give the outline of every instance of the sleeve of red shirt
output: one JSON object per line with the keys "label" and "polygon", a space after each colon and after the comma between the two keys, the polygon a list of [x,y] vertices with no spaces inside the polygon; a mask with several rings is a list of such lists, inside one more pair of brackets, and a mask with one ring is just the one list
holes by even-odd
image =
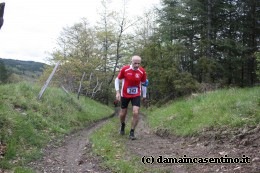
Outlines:
{"label": "sleeve of red shirt", "polygon": [[119,78],[117,79],[123,79],[124,78],[124,74],[125,68],[124,66],[120,71],[117,77]]}

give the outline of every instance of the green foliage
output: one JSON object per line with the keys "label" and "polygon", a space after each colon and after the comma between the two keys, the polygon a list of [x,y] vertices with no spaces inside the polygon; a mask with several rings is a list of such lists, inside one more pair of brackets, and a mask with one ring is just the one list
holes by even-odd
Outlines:
{"label": "green foliage", "polygon": [[198,59],[198,63],[196,65],[196,73],[198,77],[197,78],[199,82],[202,82],[213,83],[218,81],[214,81],[219,77],[217,75],[221,73],[223,73],[223,69],[219,68],[218,62],[214,60],[206,58],[207,57],[202,57]]}
{"label": "green foliage", "polygon": [[260,52],[257,52],[253,55],[255,55],[257,64],[257,68],[256,73],[258,80],[260,80]]}
{"label": "green foliage", "polygon": [[[155,42],[160,44],[161,47],[167,44],[176,45],[180,44],[184,46],[184,51],[180,52],[175,49],[167,49],[168,54],[161,50],[160,57],[170,59],[177,56],[180,60],[177,66],[190,73],[200,82],[221,83],[224,85],[250,86],[256,82],[256,76],[254,75],[256,70],[254,54],[257,49],[257,36],[259,34],[255,24],[259,15],[257,7],[259,4],[257,0],[249,1],[245,1],[239,0],[234,2],[226,0],[220,1],[212,1],[205,3],[205,0],[170,0],[162,0],[162,9],[158,12],[159,18],[158,22],[160,27],[158,29],[160,36]],[[173,64],[169,59],[168,65]]]}
{"label": "green foliage", "polygon": [[147,112],[150,125],[154,128],[159,128],[168,129],[172,133],[180,135],[192,135],[196,134],[200,132],[204,129],[210,127],[215,127],[219,128],[224,127],[238,127],[246,125],[258,125],[260,122],[260,104],[259,100],[260,96],[260,87],[253,87],[255,88],[237,89],[236,88],[230,89],[225,89],[219,90],[212,92],[198,95],[193,98],[188,99],[184,99],[177,101],[173,102],[167,106],[155,109]]}
{"label": "green foliage", "polygon": [[18,84],[6,84],[0,86],[0,138],[1,144],[7,145],[7,150],[5,151],[4,158],[0,160],[0,164],[1,168],[9,169],[18,166],[22,166],[32,160],[39,158],[42,154],[41,149],[43,147],[50,141],[55,140],[72,131],[83,127],[92,123],[97,120],[108,116],[112,114],[113,110],[107,107],[87,98],[82,98],[78,101],[75,95],[68,95],[63,90],[56,88],[47,88],[41,100],[37,100],[37,96],[40,90],[40,87],[36,85],[27,83],[20,83]]}
{"label": "green foliage", "polygon": [[[81,94],[86,95],[91,98],[95,98],[100,95],[91,94],[94,92],[97,93],[96,90],[101,91],[106,91],[106,95],[111,92],[111,87],[107,90],[107,82],[112,73],[108,69],[109,66],[108,63],[111,63],[108,58],[106,64],[103,55],[96,51],[99,47],[99,41],[94,39],[97,33],[97,39],[103,34],[99,32],[94,32],[94,28],[89,25],[87,21],[83,19],[82,22],[74,24],[73,26],[64,28],[58,40],[61,46],[61,47],[52,53],[52,63],[56,63],[57,61],[61,61],[59,67],[54,76],[52,80],[52,86],[64,86],[68,91],[73,92],[77,92],[83,75],[85,72],[85,76],[82,81],[81,86]],[[49,76],[54,66],[50,66],[50,67],[46,69],[40,79],[41,83],[45,82]],[[101,95],[97,100],[104,101]],[[65,45],[64,49],[63,43]]]}
{"label": "green foliage", "polygon": [[162,44],[150,43],[149,45],[150,47],[145,48],[142,52],[144,66],[147,71],[149,82],[149,98],[154,102],[161,100],[158,104],[162,104],[174,98],[192,93],[198,89],[198,83],[189,72],[179,67],[183,59],[179,55],[186,51],[182,44],[173,44],[175,45],[167,44]]}

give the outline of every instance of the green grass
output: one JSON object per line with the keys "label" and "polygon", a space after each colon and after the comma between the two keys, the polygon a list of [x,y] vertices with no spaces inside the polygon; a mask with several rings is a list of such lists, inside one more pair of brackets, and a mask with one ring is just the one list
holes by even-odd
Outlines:
{"label": "green grass", "polygon": [[101,128],[91,135],[91,140],[93,144],[93,146],[94,152],[102,158],[103,162],[102,166],[111,169],[113,173],[114,172],[134,173],[138,173],[147,172],[147,169],[143,166],[141,161],[141,157],[138,157],[130,153],[127,149],[125,143],[129,140],[127,135],[123,136],[120,135],[118,131],[119,127],[119,121],[118,117],[116,117],[103,126]]}
{"label": "green grass", "polygon": [[[228,128],[240,127],[246,125],[258,125],[260,121],[260,87],[253,87],[255,88],[237,89],[225,89],[203,94],[198,94],[198,96],[178,100],[167,104],[166,106],[159,108],[152,107],[147,110],[141,107],[141,112],[147,114],[148,122],[153,129],[161,128],[166,129],[171,133],[183,136],[197,134],[205,128],[210,127],[223,128],[230,127]],[[93,144],[94,152],[102,158],[104,167],[108,167],[114,172],[166,172],[162,170],[150,170],[142,165],[140,158],[127,150],[126,145],[128,138],[120,136],[118,132],[119,126],[119,118],[115,118],[91,135],[91,140]]]}
{"label": "green grass", "polygon": [[111,115],[114,111],[110,108],[87,98],[82,97],[78,101],[75,95],[67,95],[62,89],[54,88],[47,88],[40,101],[37,98],[38,94],[42,87],[28,83],[20,83],[18,84],[12,84],[0,85],[0,137],[1,145],[6,145],[7,147],[4,156],[0,161],[0,168],[4,169],[21,170],[23,165],[42,156],[41,148],[43,148],[49,141],[54,140],[65,135],[75,130],[80,129],[98,120]]}
{"label": "green grass", "polygon": [[217,127],[215,128],[228,127],[232,128],[236,127],[240,127],[244,125],[255,125],[259,124],[260,120],[260,87],[253,87],[255,88],[237,89],[239,88],[228,89],[224,89],[212,92],[199,95],[193,98],[176,101],[169,105],[164,107],[158,108],[153,108],[147,111],[149,123],[153,129],[161,128],[168,129],[172,133],[179,135],[193,135],[198,133],[205,128],[210,127]]}
{"label": "green grass", "polygon": [[[16,84],[0,85],[0,137],[1,145],[7,145],[7,149],[5,153],[4,158],[0,160],[0,168],[9,169],[15,172],[22,172],[29,173],[34,171],[24,167],[28,162],[41,157],[42,155],[41,149],[51,140],[55,141],[64,135],[92,123],[97,120],[108,116],[112,114],[113,110],[108,107],[84,97],[77,101],[76,96],[66,94],[63,90],[55,88],[48,88],[45,92],[41,100],[36,100],[41,87],[27,83]],[[223,128],[230,127],[228,128],[240,127],[248,125],[258,125],[260,121],[260,87],[240,89],[225,89],[203,94],[193,97],[178,100],[159,108],[152,107],[144,111],[147,116],[148,122],[153,129],[161,128],[166,129],[170,132],[179,135],[194,135],[209,127]],[[126,144],[129,138],[120,136],[118,132],[119,125],[117,116],[111,120],[90,136],[93,145],[94,152],[102,158],[102,166],[107,167],[114,172],[152,172],[156,171],[145,168],[141,161],[141,158],[127,151]]]}

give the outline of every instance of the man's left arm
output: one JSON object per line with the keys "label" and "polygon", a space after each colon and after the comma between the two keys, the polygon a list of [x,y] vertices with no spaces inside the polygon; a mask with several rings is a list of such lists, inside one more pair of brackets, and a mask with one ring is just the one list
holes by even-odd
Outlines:
{"label": "man's left arm", "polygon": [[147,92],[147,87],[149,82],[147,78],[146,81],[142,83],[142,91],[143,97],[145,100]]}
{"label": "man's left arm", "polygon": [[146,87],[142,85],[142,90],[143,98],[146,98],[147,88]]}

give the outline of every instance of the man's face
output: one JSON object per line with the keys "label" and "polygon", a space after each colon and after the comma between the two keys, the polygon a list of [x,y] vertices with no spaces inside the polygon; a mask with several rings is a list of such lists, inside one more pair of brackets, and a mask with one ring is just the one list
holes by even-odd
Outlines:
{"label": "man's face", "polygon": [[140,59],[133,59],[132,62],[132,66],[134,70],[137,70],[139,68],[141,61]]}

